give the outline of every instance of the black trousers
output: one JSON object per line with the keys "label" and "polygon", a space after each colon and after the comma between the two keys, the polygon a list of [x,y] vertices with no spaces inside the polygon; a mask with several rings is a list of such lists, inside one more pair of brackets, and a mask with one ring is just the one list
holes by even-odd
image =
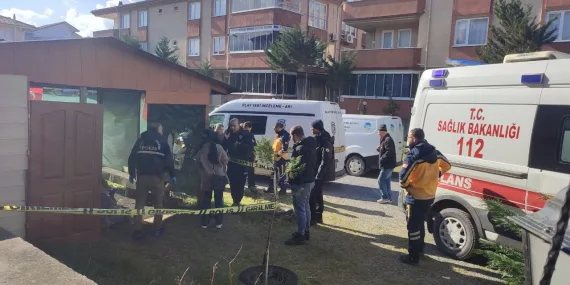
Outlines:
{"label": "black trousers", "polygon": [[320,180],[316,180],[314,187],[311,192],[309,203],[311,212],[311,217],[312,223],[322,223],[323,221],[322,215],[324,210],[323,191],[324,181]]}
{"label": "black trousers", "polygon": [[407,208],[407,226],[409,243],[408,244],[408,251],[411,258],[417,259],[424,250],[425,244],[424,240],[425,238],[425,225],[426,217],[435,199],[423,200],[418,200],[407,194],[405,201]]}
{"label": "black trousers", "polygon": [[232,198],[234,204],[240,204],[243,198],[246,179],[247,173],[247,166],[238,165],[238,164],[230,162],[228,165],[228,169],[227,173],[228,175],[231,193]]}
{"label": "black trousers", "polygon": [[[277,180],[277,184],[279,188],[281,193],[282,193],[286,192],[287,186],[287,176],[285,172],[286,172],[287,161],[284,159],[280,159],[279,161],[275,161],[273,167],[274,165],[274,172],[276,172]],[[271,182],[269,186],[269,191],[272,192],[274,188],[274,177],[275,177],[272,172],[271,178]]]}
{"label": "black trousers", "polygon": [[247,183],[250,188],[255,189],[255,182],[254,171],[255,167],[248,167],[247,176]]}

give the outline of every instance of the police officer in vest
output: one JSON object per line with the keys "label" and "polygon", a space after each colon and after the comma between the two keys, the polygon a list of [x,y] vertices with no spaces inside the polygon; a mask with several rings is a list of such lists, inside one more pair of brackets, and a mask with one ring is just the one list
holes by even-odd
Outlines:
{"label": "police officer in vest", "polygon": [[[161,123],[149,123],[147,131],[143,132],[134,145],[128,160],[129,181],[134,184],[136,179],[136,198],[135,209],[143,209],[146,204],[149,191],[153,196],[154,209],[159,209],[163,207],[163,200],[165,189],[165,173],[169,174],[172,183],[176,183],[176,178],[174,175],[174,163],[172,153],[167,140],[163,135],[163,129]],[[144,237],[142,230],[142,216],[139,215],[134,217],[134,228],[133,239],[140,239]],[[164,229],[162,226],[162,215],[154,215],[154,236],[160,236],[164,234]]]}

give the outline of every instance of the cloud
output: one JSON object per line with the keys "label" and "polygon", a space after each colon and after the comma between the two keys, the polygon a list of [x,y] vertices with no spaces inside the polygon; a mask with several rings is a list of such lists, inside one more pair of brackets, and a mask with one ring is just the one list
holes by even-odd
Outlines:
{"label": "cloud", "polygon": [[96,17],[91,14],[78,13],[77,10],[72,8],[67,10],[65,17],[65,21],[66,21],[75,27],[81,32],[77,33],[83,37],[91,37],[94,31],[104,30],[113,28],[113,21],[111,20]]}
{"label": "cloud", "polygon": [[96,5],[96,9],[100,9],[112,7],[117,6],[120,0],[107,0],[105,4],[106,5],[98,4]]}
{"label": "cloud", "polygon": [[0,15],[12,18],[15,14],[17,20],[33,25],[38,25],[38,21],[43,22],[49,18],[54,12],[52,9],[48,8],[42,13],[39,13],[32,10],[27,10],[15,8],[8,9],[4,9],[0,10]]}

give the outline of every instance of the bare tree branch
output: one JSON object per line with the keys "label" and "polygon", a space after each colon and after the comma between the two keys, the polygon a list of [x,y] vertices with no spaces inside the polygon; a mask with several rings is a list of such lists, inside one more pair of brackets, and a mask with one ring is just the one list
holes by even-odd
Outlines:
{"label": "bare tree branch", "polygon": [[189,267],[187,267],[187,268],[184,272],[178,283],[178,285],[181,285],[184,278],[186,274],[189,269]]}
{"label": "bare tree branch", "polygon": [[233,285],[233,279],[232,264],[235,260],[241,251],[243,246],[242,244],[240,247],[240,248],[232,260],[228,263],[229,269],[229,273],[230,285]]}
{"label": "bare tree branch", "polygon": [[211,281],[210,285],[214,285],[214,279],[217,266],[218,262],[217,262],[213,265],[212,270],[212,274]]}

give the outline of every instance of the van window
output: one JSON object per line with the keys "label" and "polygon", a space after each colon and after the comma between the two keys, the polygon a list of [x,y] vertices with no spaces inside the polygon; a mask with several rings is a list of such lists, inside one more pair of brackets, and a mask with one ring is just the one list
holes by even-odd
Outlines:
{"label": "van window", "polygon": [[562,133],[562,138],[560,155],[560,159],[561,161],[566,163],[570,163],[570,117],[566,117],[564,120],[563,124]]}
{"label": "van window", "polygon": [[220,123],[223,124],[224,118],[226,116],[222,115],[211,115],[209,118],[209,126],[212,127],[215,125]]}
{"label": "van window", "polygon": [[570,106],[550,105],[542,105],[538,107],[529,153],[529,167],[537,169],[570,174],[570,117],[567,115],[570,114]]}
{"label": "van window", "polygon": [[262,116],[240,115],[232,115],[231,114],[230,119],[231,121],[234,117],[238,119],[240,124],[249,121],[252,123],[252,133],[256,135],[264,135],[266,130],[267,120],[267,116]]}

